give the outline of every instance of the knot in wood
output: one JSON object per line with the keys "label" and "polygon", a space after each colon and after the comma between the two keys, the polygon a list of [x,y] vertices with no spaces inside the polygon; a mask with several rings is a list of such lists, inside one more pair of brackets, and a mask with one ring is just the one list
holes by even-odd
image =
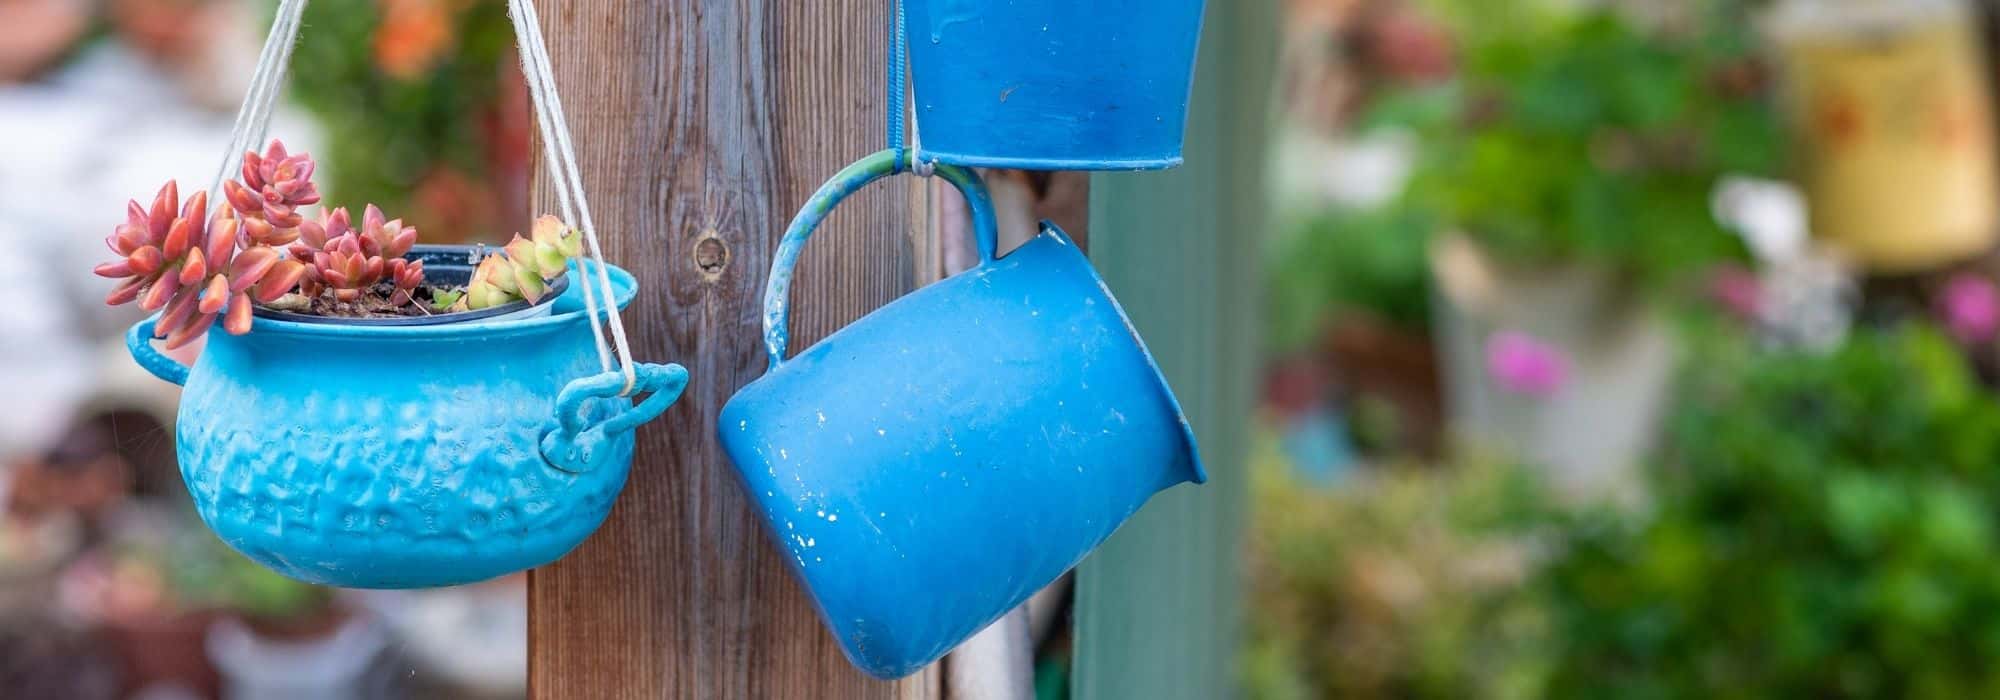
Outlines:
{"label": "knot in wood", "polygon": [[726,244],[714,230],[705,232],[695,245],[693,255],[696,264],[705,279],[712,282],[720,278],[730,261],[730,252]]}

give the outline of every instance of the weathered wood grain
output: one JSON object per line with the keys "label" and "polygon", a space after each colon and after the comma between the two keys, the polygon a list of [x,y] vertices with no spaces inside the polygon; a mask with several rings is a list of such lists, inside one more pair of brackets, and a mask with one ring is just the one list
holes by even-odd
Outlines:
{"label": "weathered wood grain", "polygon": [[[870,680],[848,665],[757,526],[714,437],[716,415],[731,392],[763,371],[758,305],[775,241],[799,204],[838,167],[882,146],[883,3],[870,0],[774,1],[566,0],[541,4],[543,19],[607,256],[639,277],[643,293],[626,317],[640,360],[681,362],[693,373],[686,395],[664,418],[640,430],[634,473],[608,524],[569,557],[530,576],[530,685],[537,698],[935,698],[939,687],[934,671],[895,684]],[[914,187],[879,187],[844,205],[810,247],[795,285],[794,339],[807,344],[913,287],[930,258]],[[552,210],[545,185],[537,185],[543,210]]]}

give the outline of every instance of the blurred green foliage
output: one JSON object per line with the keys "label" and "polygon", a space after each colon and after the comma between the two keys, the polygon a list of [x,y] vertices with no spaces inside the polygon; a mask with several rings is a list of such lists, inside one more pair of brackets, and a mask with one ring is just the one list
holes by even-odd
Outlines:
{"label": "blurred green foliage", "polygon": [[[1410,4],[1415,5],[1444,23],[1455,36],[1466,36],[1534,33],[1544,31],[1552,25],[1560,22],[1573,13],[1576,3],[1565,0],[1510,0],[1506,2],[1494,2],[1490,0],[1412,0]],[[1692,2],[1708,0],[1675,0],[1679,2]]]}
{"label": "blurred green foliage", "polygon": [[118,565],[140,567],[157,573],[165,587],[162,593],[171,606],[180,610],[227,610],[266,620],[280,620],[313,615],[333,603],[332,589],[292,580],[258,564],[225,544],[197,522],[164,522],[155,530],[124,533],[109,548]]}
{"label": "blurred green foliage", "polygon": [[1427,240],[1437,221],[1424,210],[1406,207],[1371,209],[1332,208],[1303,217],[1294,231],[1277,244],[1265,269],[1267,289],[1267,342],[1272,350],[1289,351],[1314,341],[1317,330],[1347,314],[1362,313],[1393,326],[1423,334],[1430,322]]}
{"label": "blurred green foliage", "polygon": [[1263,439],[1253,464],[1255,499],[1249,547],[1249,646],[1244,662],[1248,696],[1276,700],[1364,697],[1443,698],[1536,698],[1545,667],[1540,657],[1547,619],[1523,584],[1532,577],[1540,551],[1538,530],[1553,512],[1538,484],[1523,470],[1473,460],[1452,469],[1398,468],[1332,487],[1302,482],[1289,472],[1270,439]]}
{"label": "blurred green foliage", "polygon": [[1387,472],[1329,489],[1300,483],[1268,444],[1258,452],[1250,556],[1250,640],[1245,662],[1247,691],[1257,698],[1413,697],[1435,698],[2000,697],[2000,560],[2000,402],[1976,379],[1956,347],[1934,327],[1913,325],[1862,331],[1830,354],[1757,349],[1746,337],[1709,333],[1694,342],[1681,395],[1643,507],[1587,508],[1552,504],[1522,471],[1479,463]]}
{"label": "blurred green foliage", "polygon": [[1413,202],[1473,236],[1501,258],[1531,264],[1595,261],[1643,283],[1668,283],[1680,272],[1741,253],[1741,245],[1712,219],[1709,203],[1713,184],[1726,173],[1769,174],[1779,168],[1784,138],[1747,35],[1748,22],[1720,4],[1696,31],[1639,30],[1610,10],[1594,10],[1546,23],[1462,36],[1463,75],[1449,85],[1389,96],[1377,104],[1368,124],[1398,123],[1418,129],[1425,147],[1410,187]]}
{"label": "blurred green foliage", "polygon": [[[383,4],[376,0],[313,3],[307,7],[290,77],[290,96],[320,119],[327,131],[328,150],[316,154],[324,168],[318,178],[327,201],[358,210],[365,203],[376,203],[393,217],[408,217],[427,232],[426,241],[448,240],[474,233],[455,221],[436,218],[460,212],[410,213],[422,207],[414,200],[421,181],[437,172],[448,172],[474,182],[485,178],[489,164],[490,136],[481,121],[498,100],[503,64],[510,59],[513,34],[502,2],[476,2],[437,11],[438,27],[414,21],[409,28],[384,27]],[[436,51],[413,75],[394,75],[384,67],[385,44],[406,51]],[[412,47],[407,42],[433,42],[434,48]]]}
{"label": "blurred green foliage", "polygon": [[[1706,319],[1687,324],[1686,371],[1664,444],[1652,461],[1646,503],[1626,509],[1579,509],[1550,503],[1521,471],[1480,464],[1385,472],[1329,490],[1298,483],[1269,445],[1259,452],[1251,548],[1250,639],[1245,664],[1249,695],[1264,698],[1392,697],[1721,698],[2000,697],[2000,541],[2000,405],[1946,337],[1922,323],[1865,329],[1826,353],[1765,349],[1730,325]],[[1412,129],[1423,153],[1409,191],[1384,212],[1327,214],[1305,223],[1294,246],[1273,251],[1274,334],[1282,345],[1289,319],[1316,319],[1311,305],[1360,307],[1400,322],[1423,318],[1423,239],[1438,224],[1458,227],[1504,258],[1528,264],[1594,262],[1656,287],[1740,250],[1709,216],[1709,190],[1724,173],[1769,174],[1782,167],[1784,140],[1748,40],[1749,22],[1728,2],[1701,3],[1704,22],[1642,33],[1610,13],[1500,12],[1508,3],[1433,0],[1462,31],[1462,76],[1449,84],[1392,93],[1373,103],[1364,125]]]}
{"label": "blurred green foliage", "polygon": [[1413,133],[1419,145],[1414,170],[1403,194],[1374,211],[1338,208],[1299,218],[1271,249],[1268,312],[1271,348],[1286,350],[1310,339],[1320,324],[1358,310],[1412,330],[1422,331],[1428,323],[1428,242],[1440,230],[1464,231],[1503,261],[1526,265],[1599,264],[1642,287],[1660,288],[1710,263],[1743,256],[1743,244],[1712,219],[1711,190],[1724,174],[1771,175],[1783,167],[1785,137],[1741,3],[1692,2],[1687,25],[1640,29],[1609,9],[1556,9],[1549,4],[1434,0],[1427,5],[1457,32],[1460,74],[1445,83],[1395,87],[1373,97],[1357,120],[1357,130],[1392,128]]}
{"label": "blurred green foliage", "polygon": [[333,604],[333,589],[305,583],[286,577],[255,562],[228,547],[204,531],[200,534],[206,536],[205,549],[198,552],[183,551],[168,569],[173,572],[175,587],[207,606],[231,610],[257,619],[278,620],[311,616]]}
{"label": "blurred green foliage", "polygon": [[1757,353],[1735,343],[1704,343],[1655,486],[1655,513],[1639,520],[1579,520],[1567,528],[1565,551],[1546,574],[1555,645],[1549,695],[1556,697],[1689,698],[1728,697],[1994,697],[2000,689],[2000,587],[2000,406],[1977,382],[1953,346],[1933,329],[1911,326],[1860,334],[1832,354]]}

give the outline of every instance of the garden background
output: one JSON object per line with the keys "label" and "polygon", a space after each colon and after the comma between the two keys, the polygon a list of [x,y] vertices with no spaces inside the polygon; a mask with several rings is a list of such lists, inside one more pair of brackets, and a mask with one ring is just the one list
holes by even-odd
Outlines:
{"label": "garden background", "polygon": [[[1229,42],[1233,65],[1273,65],[1273,92],[1228,125],[1268,134],[1259,183],[1229,205],[1263,214],[1226,241],[1256,254],[1258,304],[1220,311],[1259,334],[1247,505],[1199,512],[1246,519],[1217,618],[1185,623],[1182,634],[1233,649],[1226,684],[1245,698],[1984,697],[2000,692],[2000,466],[2000,182],[1994,85],[2000,3],[1993,0],[1273,0],[1271,42]],[[0,285],[0,379],[16,402],[0,419],[0,697],[240,697],[267,677],[312,678],[332,697],[517,697],[527,692],[525,577],[424,593],[333,591],[284,580],[225,549],[190,513],[172,451],[175,394],[130,364],[119,338],[138,312],[102,306],[110,283],[89,274],[122,205],[170,177],[202,182],[225,142],[271,7],[259,0],[0,0],[0,247],[21,258]],[[374,202],[437,241],[503,241],[529,220],[530,116],[502,3],[474,0],[315,2],[274,132],[318,157],[328,201]],[[1067,580],[1033,625],[1033,695],[1071,697],[1074,617]],[[1109,199],[1142,200],[1152,173],[1104,180],[994,173],[1052,202],[1056,218]],[[259,652],[289,644],[315,652],[274,662]],[[1157,354],[1175,353],[1181,338],[1148,336]],[[1229,497],[1214,484],[1186,499]]]}

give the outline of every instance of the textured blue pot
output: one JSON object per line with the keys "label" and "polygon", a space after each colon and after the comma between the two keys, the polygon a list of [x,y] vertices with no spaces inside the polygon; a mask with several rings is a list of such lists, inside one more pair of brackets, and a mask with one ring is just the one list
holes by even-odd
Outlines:
{"label": "textured blue pot", "polygon": [[1159,169],[1179,165],[1204,4],[1197,0],[904,0],[920,137],[925,158],[951,164],[1028,169],[1073,170]]}
{"label": "textured blue pot", "polygon": [[1205,480],[1188,424],[1151,358],[1082,253],[1054,226],[1004,258],[996,259],[993,211],[985,189],[971,170],[945,165],[936,172],[959,187],[971,205],[983,261],[979,266],[908,294],[786,361],[787,296],[796,256],[819,222],[839,200],[893,170],[886,151],[847,168],[816,194],[782,240],[765,300],[765,334],[772,368],[729,400],[719,419],[718,433],[758,513],[853,664],[880,678],[902,677],[935,660],[1074,566],[1156,492],[1182,482]]}
{"label": "textured blue pot", "polygon": [[[466,584],[549,563],[566,554],[600,525],[627,478],[635,428],[671,406],[686,384],[687,372],[677,365],[639,365],[638,404],[617,396],[626,383],[621,372],[601,372],[578,285],[571,285],[550,317],[423,326],[363,326],[297,323],[258,318],[246,336],[212,333],[192,369],[157,352],[150,341],[154,319],[139,323],[126,336],[136,361],[162,379],[184,385],[176,433],[181,471],[202,519],[230,546],[280,573],[311,583],[360,588],[412,588]],[[629,273],[610,267],[621,307],[633,298],[637,287]]]}

